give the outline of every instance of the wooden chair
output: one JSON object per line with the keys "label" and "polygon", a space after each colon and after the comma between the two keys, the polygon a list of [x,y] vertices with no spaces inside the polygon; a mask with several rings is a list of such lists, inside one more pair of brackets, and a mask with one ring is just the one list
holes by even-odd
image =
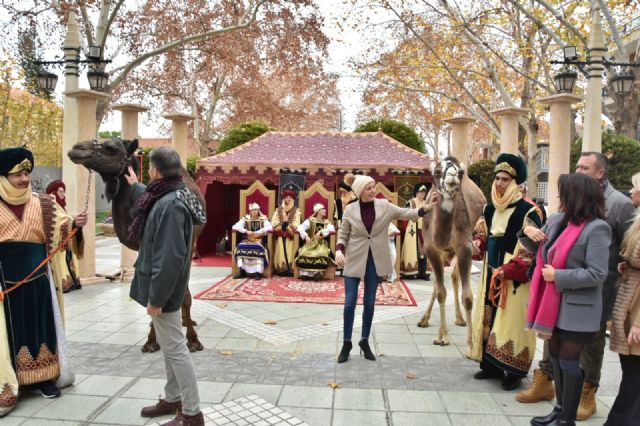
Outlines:
{"label": "wooden chair", "polygon": [[[397,205],[398,201],[398,194],[389,190],[383,183],[377,182],[375,187],[376,191],[376,198],[387,199],[391,204]],[[396,261],[395,263],[396,275],[399,279],[400,275],[401,242],[400,235],[397,235],[395,239],[396,249]],[[394,223],[397,227],[397,221],[394,221]]]}
{"label": "wooden chair", "polygon": [[[256,203],[260,206],[261,212],[270,220],[275,209],[276,195],[275,190],[268,190],[260,181],[256,181],[246,189],[240,191],[240,212],[243,216],[247,214],[249,204]],[[272,273],[272,253],[268,252],[269,264],[264,273],[265,277],[270,277]],[[234,250],[238,242],[237,232],[232,231],[232,250]],[[239,273],[235,258],[232,262],[232,275],[234,276]],[[270,232],[267,237],[267,243],[264,248],[270,248],[272,245],[272,240],[273,236]]]}
{"label": "wooden chair", "polygon": [[[334,204],[334,193],[325,189],[320,181],[317,181],[305,190],[300,192],[298,196],[299,203],[299,207],[301,214],[302,222],[313,213],[313,206],[318,203],[323,204],[327,210],[327,217],[330,221],[333,216]],[[329,237],[329,246],[332,253],[335,253],[336,239],[335,231]],[[335,266],[330,266],[325,272],[324,279],[333,279],[335,275]],[[299,278],[299,271],[297,265],[294,264],[294,276]],[[300,244],[302,244],[302,239],[300,238]]]}

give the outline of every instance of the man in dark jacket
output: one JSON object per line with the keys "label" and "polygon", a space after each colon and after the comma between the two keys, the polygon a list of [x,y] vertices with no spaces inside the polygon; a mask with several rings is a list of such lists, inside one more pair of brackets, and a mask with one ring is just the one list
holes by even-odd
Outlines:
{"label": "man in dark jacket", "polygon": [[194,223],[204,223],[203,212],[193,208],[200,202],[193,203],[194,194],[187,189],[182,181],[180,156],[173,148],[161,147],[151,151],[149,173],[151,180],[148,187],[138,183],[134,173],[129,173],[128,182],[134,186],[134,196],[138,198],[131,212],[132,222],[128,230],[130,239],[140,241],[140,247],[135,267],[135,272],[130,291],[130,297],[145,307],[152,320],[165,361],[167,380],[165,387],[165,397],[156,404],[142,409],[141,416],[152,417],[177,413],[177,418],[165,425],[204,425],[203,415],[199,408],[199,399],[195,371],[182,326],[180,309],[189,279],[191,253]]}

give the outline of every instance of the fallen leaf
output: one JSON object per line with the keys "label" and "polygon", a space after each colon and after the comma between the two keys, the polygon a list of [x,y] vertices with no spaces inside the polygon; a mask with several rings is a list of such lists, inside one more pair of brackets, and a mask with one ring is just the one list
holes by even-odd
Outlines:
{"label": "fallen leaf", "polygon": [[267,320],[263,322],[266,325],[274,325],[278,323],[278,321],[274,320]]}
{"label": "fallen leaf", "polygon": [[384,357],[385,355],[385,354],[381,352],[376,354],[378,355],[376,356],[380,357]]}
{"label": "fallen leaf", "polygon": [[216,305],[217,307],[221,309],[225,309],[226,308],[228,304],[224,303],[225,304],[220,304]]}
{"label": "fallen leaf", "polygon": [[222,354],[221,355],[225,357],[228,357],[234,354],[233,353],[232,351],[224,351],[220,353]]}
{"label": "fallen leaf", "polygon": [[414,380],[418,377],[417,376],[415,373],[409,372],[406,374],[406,378],[410,380]]}
{"label": "fallen leaf", "polygon": [[341,385],[335,382],[331,382],[327,384],[329,385],[328,386],[335,390],[336,389],[340,389],[341,387]]}
{"label": "fallen leaf", "polygon": [[320,325],[325,326],[329,325],[329,323],[328,322],[324,322]]}

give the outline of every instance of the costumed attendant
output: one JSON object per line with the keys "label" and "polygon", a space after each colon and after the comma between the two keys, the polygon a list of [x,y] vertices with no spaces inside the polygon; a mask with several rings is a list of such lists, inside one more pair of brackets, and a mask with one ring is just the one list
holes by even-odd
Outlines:
{"label": "costumed attendant", "polygon": [[337,235],[337,239],[339,239],[340,232],[342,225],[342,219],[344,211],[349,204],[358,200],[351,187],[355,178],[355,175],[351,173],[347,173],[338,185],[338,193],[339,197],[335,200],[334,217],[333,216]]}
{"label": "costumed attendant", "polygon": [[299,269],[299,274],[302,279],[313,279],[317,281],[322,279],[327,268],[334,263],[330,257],[331,251],[326,239],[331,233],[335,233],[335,228],[327,219],[327,211],[323,204],[319,203],[313,207],[314,214],[297,227],[298,232],[305,243],[299,250],[298,256],[296,259],[296,264]]}
{"label": "costumed attendant", "polygon": [[535,206],[523,199],[518,187],[527,177],[526,165],[520,157],[510,154],[499,154],[494,171],[494,180],[492,188],[492,203],[486,205],[482,217],[475,226],[473,243],[474,259],[485,261],[478,287],[478,294],[473,321],[472,342],[469,357],[480,362],[480,371],[473,376],[479,380],[494,378],[502,379],[502,389],[507,390],[518,388],[522,378],[527,376],[536,348],[535,333],[524,328],[529,290],[529,280],[527,272],[534,257],[518,242],[518,232],[528,225],[541,228],[541,221]]}
{"label": "costumed attendant", "polygon": [[603,296],[602,291],[608,270],[609,249],[612,234],[611,229],[604,219],[605,206],[604,197],[598,182],[586,174],[561,175],[558,180],[558,189],[560,201],[559,213],[551,217],[542,229],[527,225],[520,234],[522,242],[529,251],[536,254],[536,265],[532,277],[526,324],[548,343],[556,391],[556,403],[550,415],[535,417],[531,421],[531,425],[575,425],[585,375],[579,358],[586,343],[593,341],[599,329],[603,312]]}
{"label": "costumed attendant", "polygon": [[[427,260],[424,251],[424,242],[422,233],[423,223],[423,219],[419,218],[416,220],[411,220],[407,222],[401,252],[400,273],[404,278],[415,279],[429,280],[429,276],[427,273]],[[414,188],[414,198],[410,200],[406,203],[405,207],[410,208],[417,208],[423,204],[427,193],[427,186],[422,183],[417,183]]]}
{"label": "costumed attendant", "polygon": [[248,274],[252,276],[256,279],[261,279],[266,266],[268,266],[268,253],[263,240],[267,233],[271,232],[273,228],[267,217],[260,212],[260,206],[256,203],[249,204],[249,214],[241,218],[237,223],[233,225],[232,230],[237,232],[244,237],[243,241],[238,244],[233,253],[235,261],[240,272],[233,278],[240,278],[244,277]]}
{"label": "costumed attendant", "polygon": [[282,205],[276,209],[271,220],[275,235],[273,269],[276,274],[282,276],[293,276],[294,246],[294,239],[297,228],[301,221],[301,215],[299,210],[294,204],[297,193],[291,189],[287,189],[282,194]]}
{"label": "costumed attendant", "polygon": [[393,266],[391,275],[387,278],[390,282],[394,282],[398,279],[395,266],[397,257],[396,244],[396,237],[401,234],[400,230],[392,223],[390,223],[388,229],[389,244],[389,248],[391,255],[391,261]]}
{"label": "costumed attendant", "polygon": [[359,345],[367,360],[376,360],[368,342],[373,319],[375,299],[380,278],[391,275],[393,267],[389,250],[388,231],[390,222],[398,219],[415,220],[423,216],[435,205],[435,200],[423,207],[414,209],[397,207],[385,199],[376,199],[375,182],[370,176],[357,175],[352,185],[353,191],[360,201],[351,204],[344,210],[343,225],[336,252],[336,263],[344,267],[344,278],[345,294],[343,344],[337,360],[339,364],[348,360],[352,346],[351,342],[359,284],[364,279],[363,315],[361,339]]}
{"label": "costumed attendant", "polygon": [[[78,275],[78,265],[77,258],[70,248],[56,254],[51,261],[52,271],[54,279],[57,283],[61,283],[63,292],[65,293],[82,288]],[[46,189],[46,194],[53,195],[57,203],[62,209],[66,211],[66,186],[62,180],[55,180],[48,185]]]}
{"label": "costumed attendant", "polygon": [[[74,228],[80,228],[87,223],[87,213],[81,213],[74,218],[70,216],[48,195],[37,195],[31,191],[30,175],[34,165],[32,152],[23,147],[0,150],[0,260],[1,266],[0,283],[4,291],[9,290],[35,270],[31,279],[23,285],[4,295],[0,308],[0,404],[0,416],[6,415],[17,403],[19,386],[24,389],[28,387],[38,391],[46,398],[54,398],[60,395],[59,387],[70,385],[75,379],[70,367],[70,357],[62,321],[62,285],[49,280],[48,264],[37,268],[46,258],[47,254],[61,245]],[[83,248],[82,233],[80,231],[66,243],[80,256]]]}

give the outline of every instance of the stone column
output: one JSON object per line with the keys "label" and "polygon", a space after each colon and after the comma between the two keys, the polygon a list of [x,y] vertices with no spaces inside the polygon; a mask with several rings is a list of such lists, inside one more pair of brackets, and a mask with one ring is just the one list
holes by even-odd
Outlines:
{"label": "stone column", "polygon": [[548,199],[548,213],[552,214],[558,211],[559,203],[557,184],[559,176],[565,173],[570,173],[570,154],[572,118],[571,111],[571,105],[575,103],[580,102],[582,98],[569,94],[558,94],[547,97],[539,98],[540,102],[550,106],[551,115],[550,122],[549,158]]}
{"label": "stone column", "polygon": [[521,116],[529,112],[529,110],[527,109],[515,107],[506,107],[490,111],[490,112],[496,116],[502,118],[501,122],[500,137],[500,152],[518,155],[519,153],[518,145],[519,125],[518,121]]}
{"label": "stone column", "polygon": [[475,122],[475,118],[468,116],[458,116],[443,120],[452,125],[451,132],[451,150],[450,155],[458,159],[461,163],[468,164],[469,160],[469,124]]}
{"label": "stone column", "polygon": [[605,40],[602,28],[599,3],[595,0],[593,10],[591,16],[591,29],[588,42],[589,56],[588,60],[590,63],[588,70],[588,79],[585,97],[584,128],[582,146],[582,152],[589,151],[601,152],[602,124],[601,126],[602,106],[602,91],[603,59],[606,49]]}
{"label": "stone column", "polygon": [[[121,112],[121,135],[122,139],[131,140],[139,138],[138,129],[138,123],[139,113],[147,111],[149,108],[135,104],[118,104],[113,106],[113,109]],[[137,252],[121,245],[120,271],[121,279],[124,280],[126,274],[133,271],[133,266],[137,257]]]}
{"label": "stone column", "polygon": [[172,147],[179,153],[182,163],[185,168],[187,167],[188,149],[188,128],[187,123],[194,118],[192,115],[184,114],[164,114],[163,117],[172,121]]}
{"label": "stone column", "polygon": [[[103,280],[95,276],[95,180],[99,176],[92,174],[88,192],[89,172],[84,166],[74,164],[64,172],[67,194],[71,193],[72,197],[68,197],[67,208],[70,214],[76,214],[85,210],[85,205],[88,216],[88,222],[83,230],[84,242],[84,256],[79,261],[79,272],[82,283],[89,283]],[[76,106],[76,114],[73,118],[77,124],[77,141],[91,140],[97,138],[96,113],[97,100],[111,98],[106,93],[83,89],[74,91],[65,92],[65,99],[74,99]]]}

